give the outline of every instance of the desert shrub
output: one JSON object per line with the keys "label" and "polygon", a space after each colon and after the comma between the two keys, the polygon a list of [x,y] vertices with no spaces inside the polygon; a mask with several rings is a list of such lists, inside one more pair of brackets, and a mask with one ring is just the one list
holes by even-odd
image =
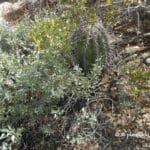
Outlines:
{"label": "desert shrub", "polygon": [[[84,11],[86,15],[86,11],[84,6],[85,2],[82,2],[81,8],[73,4],[71,4],[71,10],[62,11],[61,15],[57,12],[48,13],[47,15],[37,16],[36,15],[34,23],[28,19],[20,24],[18,24],[14,30],[10,29],[2,28],[1,40],[4,41],[0,48],[0,116],[1,120],[0,125],[0,129],[7,129],[9,125],[16,133],[20,134],[19,129],[24,129],[21,134],[22,138],[21,148],[24,142],[28,142],[25,144],[30,147],[27,143],[32,141],[32,148],[36,145],[44,145],[52,140],[54,142],[51,135],[56,134],[55,137],[57,137],[56,131],[57,121],[65,114],[75,113],[73,111],[79,111],[85,104],[90,94],[91,86],[97,81],[97,75],[102,71],[102,65],[99,63],[92,62],[94,67],[91,74],[87,77],[83,75],[81,68],[77,65],[73,64],[74,62],[72,52],[72,34],[80,29],[81,22],[84,20],[79,18],[82,16]],[[86,24],[86,27],[92,27],[96,22],[89,18],[89,20]],[[80,13],[80,17],[72,19],[74,13]],[[69,15],[65,11],[73,12],[71,11],[76,10],[73,14]],[[81,106],[77,109],[76,107],[78,102]],[[24,138],[28,137],[30,136],[30,140]],[[102,61],[100,57],[98,61]],[[81,4],[78,0],[78,5]],[[44,138],[44,144],[43,141],[43,136]]]}
{"label": "desert shrub", "polygon": [[150,79],[150,73],[147,71],[141,70],[143,69],[135,69],[131,71],[130,74],[130,79],[132,86],[132,94],[136,96],[139,96],[149,91],[149,88],[148,83]]}
{"label": "desert shrub", "polygon": [[[56,121],[58,117],[67,111],[68,113],[74,109],[71,103],[76,103],[76,100],[84,99],[85,104],[90,92],[90,80],[82,74],[81,70],[77,65],[70,69],[69,63],[65,60],[69,55],[69,53],[63,51],[63,56],[62,53],[62,47],[57,47],[57,43],[54,42],[55,47],[48,46],[47,49],[49,50],[36,50],[37,46],[33,42],[26,39],[21,39],[22,36],[25,36],[28,31],[22,32],[26,28],[19,28],[19,31],[15,31],[22,33],[20,36],[21,45],[24,45],[23,50],[27,48],[29,53],[26,55],[18,53],[20,44],[18,43],[12,45],[7,41],[11,36],[7,33],[5,38],[8,43],[10,47],[10,51],[6,51],[6,49],[0,49],[0,66],[1,64],[0,73],[0,115],[1,121],[0,125],[1,129],[7,128],[9,124],[17,133],[17,129],[23,128],[25,129],[22,135],[22,137],[26,132],[32,134],[33,131],[28,132],[31,128],[37,130],[37,134],[41,132],[41,137],[53,134],[54,131],[52,122]],[[14,36],[14,41],[18,40],[19,36]],[[63,105],[59,106],[59,103],[64,103]],[[34,135],[33,139],[37,139]],[[66,109],[65,104],[68,104]],[[67,47],[66,45],[63,47]]]}
{"label": "desert shrub", "polygon": [[[22,65],[19,59],[17,56],[8,54],[1,52],[1,65],[0,74],[1,78],[0,95],[0,102],[1,128],[5,128],[9,125],[13,128],[24,128],[27,130],[30,128],[36,128],[38,124],[38,131],[44,134],[47,131],[47,134],[51,134],[52,129],[51,128],[51,123],[50,119],[54,121],[56,116],[58,117],[60,112],[61,114],[66,110],[61,107],[61,109],[58,105],[59,101],[65,97],[70,97],[71,101],[73,101],[81,97],[87,98],[89,93],[90,82],[83,76],[80,70],[77,66],[72,70],[66,67],[59,59],[61,55],[56,56],[57,52],[55,52],[52,54],[48,52],[43,54],[39,54],[38,52],[34,52],[27,56]],[[45,117],[50,118],[44,123],[43,123]],[[45,131],[45,127],[46,128],[50,129]]]}
{"label": "desert shrub", "polygon": [[19,141],[21,136],[20,137],[21,130],[19,129],[20,130],[15,130],[10,127],[6,128],[8,129],[0,129],[0,141],[1,141],[0,145],[0,149],[5,150],[12,149],[12,145],[18,142]]}
{"label": "desert shrub", "polygon": [[15,27],[7,25],[0,25],[0,48],[4,51],[8,53],[13,53],[17,55],[19,54],[23,55],[27,55],[31,49],[33,49],[32,39],[28,36],[28,34],[30,27],[30,23],[31,23],[27,17],[25,20],[18,25],[15,26]]}
{"label": "desert shrub", "polygon": [[85,74],[89,73],[94,64],[98,62],[102,64],[105,62],[106,54],[108,52],[109,48],[106,34],[101,22],[97,23],[97,19],[96,12],[93,8],[89,7],[86,7],[86,1],[74,1],[72,2],[67,2],[67,7],[65,2],[63,2],[63,4],[62,8],[58,7],[59,11],[60,12],[47,14],[47,17],[43,18],[37,18],[31,31],[31,36],[34,40],[37,46],[40,51],[46,50],[46,51],[50,49],[50,47],[54,49],[59,49],[59,52],[61,49],[61,54],[64,58],[64,53],[66,58],[67,59],[71,66],[76,64],[77,65],[81,68]]}

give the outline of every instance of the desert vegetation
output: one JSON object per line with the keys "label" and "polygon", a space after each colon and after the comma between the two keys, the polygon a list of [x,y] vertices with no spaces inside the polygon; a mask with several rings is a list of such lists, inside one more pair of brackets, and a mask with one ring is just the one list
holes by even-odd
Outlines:
{"label": "desert vegetation", "polygon": [[34,1],[28,0],[10,1],[0,3],[0,150],[108,150],[146,150],[150,148],[150,89],[150,57],[149,32],[150,28],[149,15],[149,2],[132,0],[119,2],[114,0],[101,1],[83,0],[50,0]]}

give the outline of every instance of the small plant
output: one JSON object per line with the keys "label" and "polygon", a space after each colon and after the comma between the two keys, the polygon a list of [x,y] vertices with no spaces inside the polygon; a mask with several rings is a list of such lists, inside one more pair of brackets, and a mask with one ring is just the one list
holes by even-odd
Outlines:
{"label": "small plant", "polygon": [[138,70],[134,69],[136,70],[132,70],[130,74],[130,80],[132,84],[132,93],[137,96],[139,96],[144,93],[148,91],[149,90],[148,83],[149,79],[150,81],[150,73],[142,70]]}
{"label": "small plant", "polygon": [[73,43],[73,47],[74,59],[77,64],[82,68],[84,73],[86,74],[90,72],[92,69],[94,64],[101,65],[101,68],[106,62],[106,58],[108,54],[109,48],[109,46],[106,33],[105,34],[104,29],[101,23],[96,23],[90,27],[84,30],[84,29],[75,32],[75,34],[73,38],[74,42]]}
{"label": "small plant", "polygon": [[22,130],[21,129],[15,130],[10,127],[7,128],[9,129],[0,129],[0,149],[5,150],[10,150],[12,149],[12,145],[15,145],[20,139]]}
{"label": "small plant", "polygon": [[28,35],[30,27],[30,23],[31,23],[27,17],[24,21],[14,27],[12,27],[4,25],[0,25],[0,48],[2,51],[20,56],[23,55],[27,55],[29,54],[31,49],[35,49],[32,47],[34,46],[32,40]]}

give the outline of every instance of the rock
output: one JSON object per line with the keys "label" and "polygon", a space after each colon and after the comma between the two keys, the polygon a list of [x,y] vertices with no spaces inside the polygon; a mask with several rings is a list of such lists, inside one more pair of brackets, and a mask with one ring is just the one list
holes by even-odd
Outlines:
{"label": "rock", "polygon": [[144,47],[136,46],[130,46],[128,45],[125,49],[125,53],[129,53],[130,54],[138,52],[144,50]]}
{"label": "rock", "polygon": [[0,4],[0,22],[7,23],[8,22],[15,21],[17,18],[19,14],[18,13],[20,12],[16,11],[20,8],[21,10],[22,8],[21,9],[19,4],[18,6],[19,3],[15,3],[15,4],[8,2],[2,2],[4,3]]}
{"label": "rock", "polygon": [[144,59],[143,62],[145,65],[150,66],[150,57],[148,57]]}
{"label": "rock", "polygon": [[3,2],[5,3],[0,4],[0,18],[2,19],[5,14],[11,10],[12,10],[12,8],[13,4],[8,2]]}
{"label": "rock", "polygon": [[38,10],[42,8],[46,2],[46,0],[21,0],[14,3],[8,2],[6,2],[0,3],[0,22],[11,22],[9,23],[22,20],[24,16],[24,14],[28,12],[30,14],[31,12],[33,16],[34,12],[33,14],[34,10]]}
{"label": "rock", "polygon": [[0,4],[4,2],[7,2],[9,0],[0,0]]}

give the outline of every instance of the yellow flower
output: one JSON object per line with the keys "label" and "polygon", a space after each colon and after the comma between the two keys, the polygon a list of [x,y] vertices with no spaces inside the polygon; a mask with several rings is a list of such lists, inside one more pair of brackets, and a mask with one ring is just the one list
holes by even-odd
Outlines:
{"label": "yellow flower", "polygon": [[136,70],[132,70],[131,73],[131,75],[137,75],[138,71]]}
{"label": "yellow flower", "polygon": [[42,41],[38,40],[37,39],[36,44],[39,49],[40,51],[41,49],[41,42]]}
{"label": "yellow flower", "polygon": [[97,17],[96,14],[94,15],[93,16],[92,22],[95,23],[97,21]]}
{"label": "yellow flower", "polygon": [[62,47],[62,43],[60,41],[57,43],[57,47],[60,48]]}
{"label": "yellow flower", "polygon": [[82,3],[87,3],[87,0],[82,0]]}
{"label": "yellow flower", "polygon": [[51,36],[49,39],[50,46],[52,46],[53,42],[53,38]]}
{"label": "yellow flower", "polygon": [[36,43],[37,47],[40,47],[41,45],[41,44],[40,40],[37,40]]}
{"label": "yellow flower", "polygon": [[107,0],[107,4],[112,4],[113,2],[113,0]]}
{"label": "yellow flower", "polygon": [[55,27],[55,22],[53,18],[49,23],[49,24],[51,28]]}

